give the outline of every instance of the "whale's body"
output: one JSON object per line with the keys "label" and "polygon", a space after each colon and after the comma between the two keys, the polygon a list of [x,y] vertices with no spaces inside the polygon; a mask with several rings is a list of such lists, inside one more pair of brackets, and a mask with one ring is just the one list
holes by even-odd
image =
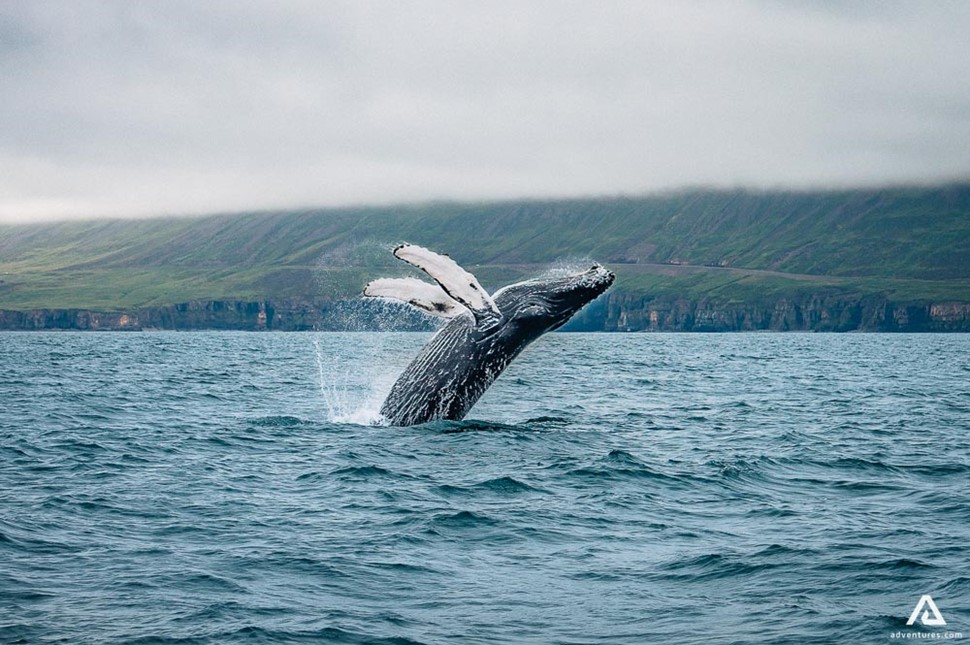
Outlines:
{"label": "whale's body", "polygon": [[[505,287],[490,297],[471,275],[459,268],[448,258],[406,244],[395,249],[395,254],[423,269],[439,283],[443,291],[439,299],[425,288],[434,285],[415,280],[378,280],[365,287],[365,295],[403,300],[426,311],[450,317],[450,321],[432,338],[396,381],[381,407],[381,415],[394,426],[408,426],[438,420],[461,420],[506,367],[525,347],[545,333],[562,325],[580,309],[607,289],[614,279],[613,274],[599,265],[571,276],[526,281]],[[447,267],[428,267],[427,257],[444,259]],[[414,259],[407,253],[429,254]]]}

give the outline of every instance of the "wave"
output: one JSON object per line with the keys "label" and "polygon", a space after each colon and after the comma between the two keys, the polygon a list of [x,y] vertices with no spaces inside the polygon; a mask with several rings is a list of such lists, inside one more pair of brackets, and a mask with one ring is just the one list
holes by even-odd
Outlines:
{"label": "wave", "polygon": [[531,486],[522,481],[509,476],[504,476],[486,480],[470,485],[441,485],[436,489],[445,496],[474,496],[484,493],[491,493],[502,496],[511,496],[529,493],[545,492],[541,489]]}
{"label": "wave", "polygon": [[431,525],[438,528],[461,529],[471,529],[496,526],[499,522],[493,518],[483,513],[465,510],[454,512],[440,513],[431,518]]}

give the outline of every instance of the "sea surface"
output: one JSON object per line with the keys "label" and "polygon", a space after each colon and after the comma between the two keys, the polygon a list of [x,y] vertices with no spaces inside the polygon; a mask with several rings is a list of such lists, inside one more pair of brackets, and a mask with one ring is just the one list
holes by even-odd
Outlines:
{"label": "sea surface", "polygon": [[[385,333],[4,333],[0,334],[0,643],[888,643],[910,634],[970,635],[970,335],[659,334],[549,334],[530,347],[484,396],[466,421],[402,428],[374,425],[382,395],[429,335]],[[905,624],[923,594],[931,595],[947,626]]]}

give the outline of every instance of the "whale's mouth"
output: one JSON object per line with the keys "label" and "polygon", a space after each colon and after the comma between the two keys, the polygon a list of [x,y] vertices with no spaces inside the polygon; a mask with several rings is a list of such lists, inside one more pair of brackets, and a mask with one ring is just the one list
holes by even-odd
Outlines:
{"label": "whale's mouth", "polygon": [[559,292],[577,300],[583,300],[581,306],[605,292],[613,283],[616,275],[601,265],[597,264],[585,271],[566,278]]}
{"label": "whale's mouth", "polygon": [[496,292],[494,296],[496,303],[513,324],[507,328],[521,330],[526,327],[539,334],[553,330],[563,325],[582,308],[606,291],[615,282],[615,273],[595,263],[587,269],[568,275],[549,278],[537,278],[510,285]]}
{"label": "whale's mouth", "polygon": [[580,281],[585,280],[590,282],[592,287],[600,286],[604,291],[615,281],[615,274],[599,264],[595,264],[589,270],[579,275]]}
{"label": "whale's mouth", "polygon": [[551,291],[548,300],[553,319],[550,330],[557,328],[566,323],[570,318],[587,304],[606,291],[613,283],[615,279],[615,274],[597,263],[585,271],[562,279]]}
{"label": "whale's mouth", "polygon": [[555,298],[573,301],[580,301],[584,304],[602,293],[611,286],[615,279],[615,274],[597,263],[585,271],[560,279],[550,286]]}

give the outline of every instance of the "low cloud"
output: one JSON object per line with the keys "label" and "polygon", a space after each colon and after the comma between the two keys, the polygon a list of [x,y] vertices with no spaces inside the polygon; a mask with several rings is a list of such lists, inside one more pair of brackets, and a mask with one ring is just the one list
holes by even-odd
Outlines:
{"label": "low cloud", "polygon": [[334,2],[34,2],[0,3],[0,222],[103,215],[132,216],[407,201],[633,193],[689,185],[780,187],[936,181],[970,177],[970,5],[961,2],[824,5],[809,3]]}

